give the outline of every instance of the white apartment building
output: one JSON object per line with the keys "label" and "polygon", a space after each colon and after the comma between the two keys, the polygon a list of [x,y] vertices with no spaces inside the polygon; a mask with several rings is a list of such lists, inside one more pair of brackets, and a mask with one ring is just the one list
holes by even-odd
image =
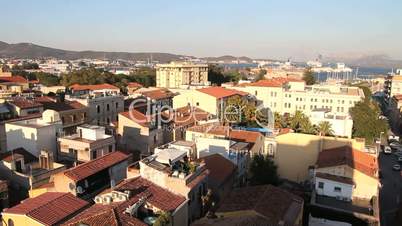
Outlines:
{"label": "white apartment building", "polygon": [[296,111],[299,110],[309,116],[314,109],[327,109],[331,112],[336,113],[341,113],[345,114],[358,102],[364,99],[364,93],[360,88],[337,85],[324,85],[320,84],[309,86],[307,86],[303,80],[292,79],[276,78],[277,79],[266,80],[262,80],[252,83],[246,83],[235,86],[231,86],[230,88],[250,93],[263,102],[264,107],[269,107],[273,112],[277,112],[281,114],[287,113],[292,114]]}
{"label": "white apartment building", "polygon": [[108,125],[112,122],[118,120],[118,113],[124,111],[124,97],[120,94],[120,90],[119,88],[109,84],[89,85],[79,85],[77,84],[70,87],[71,91],[71,95],[66,96],[66,99],[71,100],[77,101],[85,106],[89,107],[89,122],[93,124],[102,125]]}
{"label": "white apartment building", "polygon": [[353,121],[349,114],[336,114],[332,113],[325,109],[317,109],[312,111],[310,116],[310,120],[312,124],[317,125],[322,122],[328,122],[331,124],[331,128],[333,131],[333,135],[343,137],[351,138],[352,136]]}
{"label": "white apartment building", "polygon": [[156,87],[173,88],[178,88],[188,86],[207,86],[211,83],[208,82],[208,64],[195,64],[191,62],[172,62],[169,64],[156,64]]}
{"label": "white apartment building", "polygon": [[47,110],[43,112],[43,113],[41,118],[36,118],[30,119],[11,122],[5,124],[6,135],[7,139],[7,150],[13,150],[19,148],[23,148],[29,152],[33,155],[37,157],[39,156],[41,150],[46,150],[52,152],[54,156],[56,156],[57,150],[57,135],[61,132],[62,128],[62,122],[57,112],[53,110]]}

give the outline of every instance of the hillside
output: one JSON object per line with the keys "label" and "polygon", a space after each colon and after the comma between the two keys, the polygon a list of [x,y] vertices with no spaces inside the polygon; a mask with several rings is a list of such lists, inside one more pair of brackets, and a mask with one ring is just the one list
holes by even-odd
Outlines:
{"label": "hillside", "polygon": [[31,58],[38,58],[53,57],[61,59],[73,60],[75,59],[86,58],[101,59],[105,58],[113,60],[115,59],[136,60],[142,60],[146,61],[152,56],[153,60],[161,62],[168,62],[174,60],[178,60],[185,56],[167,53],[163,53],[155,52],[156,53],[146,52],[133,53],[127,52],[113,52],[91,51],[72,51],[53,48],[46,47],[33,44],[29,43],[24,43],[10,44],[0,41],[0,57]]}

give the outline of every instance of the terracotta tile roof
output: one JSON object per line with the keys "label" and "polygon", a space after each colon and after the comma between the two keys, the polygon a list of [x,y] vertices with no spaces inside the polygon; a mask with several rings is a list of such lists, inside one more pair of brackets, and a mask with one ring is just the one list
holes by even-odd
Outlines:
{"label": "terracotta tile roof", "polygon": [[42,107],[44,106],[40,103],[34,100],[27,99],[22,97],[15,97],[8,101],[10,105],[11,104],[14,105],[22,109],[34,108],[38,107]]}
{"label": "terracotta tile roof", "polygon": [[196,122],[208,120],[208,119],[210,115],[208,112],[206,112],[199,108],[189,106],[185,106],[185,107],[178,108],[173,110],[173,112],[162,112],[162,116],[167,119],[171,120],[175,125],[176,127],[179,126],[187,126],[194,125],[197,123]]}
{"label": "terracotta tile roof", "polygon": [[361,151],[353,149],[349,146],[343,146],[339,147],[330,149],[326,149],[319,153],[318,159],[316,164],[318,168],[333,167],[333,166],[346,165],[359,171],[367,175],[372,177],[377,178],[378,164],[377,157]]}
{"label": "terracotta tile roof", "polygon": [[279,221],[284,221],[286,225],[294,225],[298,215],[302,212],[303,204],[303,199],[291,193],[276,187],[269,185],[265,185],[261,186],[252,186],[240,188],[235,188],[223,202],[216,212],[218,216],[225,213],[232,212],[236,212],[237,215],[242,215],[240,211],[254,211],[260,215],[265,217],[266,221],[264,225],[279,225]]}
{"label": "terracotta tile roof", "polygon": [[278,77],[280,78],[275,78],[260,80],[256,82],[250,83],[245,83],[238,85],[242,87],[249,86],[268,87],[282,87],[285,83],[290,82],[304,82],[303,80],[291,78],[282,78]]}
{"label": "terracotta tile roof", "polygon": [[198,89],[196,90],[198,91],[214,97],[218,99],[231,96],[238,95],[242,96],[249,95],[247,94],[249,93],[236,90],[224,88],[225,87],[214,86],[216,87],[210,87]]}
{"label": "terracotta tile roof", "polygon": [[209,171],[208,180],[212,180],[213,181],[220,186],[221,185],[236,172],[237,167],[232,162],[221,155],[219,154],[215,154],[207,156],[206,156],[198,160],[199,162],[202,161],[206,164],[206,166]]}
{"label": "terracotta tile roof", "polygon": [[175,96],[175,94],[169,90],[164,88],[157,88],[159,89],[147,90],[136,90],[138,91],[134,92],[142,95],[153,100],[158,100],[162,99],[171,98]]}
{"label": "terracotta tile roof", "polygon": [[49,109],[57,111],[57,112],[64,111],[72,110],[77,109],[86,108],[86,106],[82,104],[77,101],[70,101],[66,100],[62,101],[58,101],[54,98],[49,97],[45,96],[41,96],[43,97],[37,97],[35,100],[43,105],[45,109]]}
{"label": "terracotta tile roof", "polygon": [[85,85],[75,84],[70,86],[70,88],[76,91],[87,90],[93,90],[91,91],[107,89],[118,90],[118,91],[121,90],[117,87],[110,84],[104,83],[105,84],[89,85]]}
{"label": "terracotta tile roof", "polygon": [[140,84],[135,82],[131,82],[127,84],[127,87],[132,88],[137,88],[144,87]]}
{"label": "terracotta tile roof", "polygon": [[198,185],[205,180],[206,180],[209,175],[209,170],[207,169],[205,170],[201,173],[194,179],[189,183],[186,186],[190,188],[193,188]]}
{"label": "terracotta tile roof", "polygon": [[13,156],[19,155],[24,157],[24,163],[26,164],[39,161],[38,160],[38,158],[23,148],[17,148],[12,151],[4,152],[5,153],[0,153],[0,159],[3,161],[10,162],[8,163],[12,162]]}
{"label": "terracotta tile roof", "polygon": [[142,113],[141,112],[134,109],[130,110],[132,111],[128,111],[119,113],[121,115],[139,124],[144,127],[148,127],[151,125],[152,119],[153,116],[148,116]]}
{"label": "terracotta tile roof", "polygon": [[34,198],[30,198],[25,200],[20,204],[8,209],[6,209],[2,212],[13,214],[26,215],[31,218],[45,225],[54,225],[58,223],[89,205],[89,203],[81,199],[80,199],[69,193],[48,192]]}
{"label": "terracotta tile roof", "polygon": [[316,173],[316,177],[317,177],[329,180],[335,181],[346,184],[354,185],[354,183],[352,179],[345,177],[330,174],[318,172]]}
{"label": "terracotta tile roof", "polygon": [[126,160],[129,158],[129,155],[119,151],[115,151],[115,152],[110,153],[103,156],[94,160],[84,163],[72,168],[65,170],[63,174],[75,181],[79,181],[99,172],[100,171],[108,168]]}
{"label": "terracotta tile roof", "polygon": [[114,190],[119,191],[124,191],[128,190],[132,192],[132,196],[128,201],[111,203],[112,204],[96,204],[76,216],[62,225],[69,226],[78,226],[81,222],[89,226],[107,225],[114,226],[123,226],[127,225],[134,226],[146,226],[146,224],[139,219],[124,213],[125,209],[138,201],[142,197],[147,197],[146,202],[159,209],[165,211],[174,211],[187,200],[185,197],[174,194],[167,190],[141,177],[130,179],[118,185]]}
{"label": "terracotta tile roof", "polygon": [[24,77],[20,76],[0,76],[0,83],[28,83],[28,82]]}
{"label": "terracotta tile roof", "polygon": [[258,132],[249,131],[241,130],[234,130],[229,127],[230,126],[225,126],[215,123],[205,123],[207,124],[198,125],[188,128],[187,130],[195,132],[211,134],[222,136],[224,136],[228,138],[243,142],[254,143],[256,142],[258,138],[262,137],[262,134]]}

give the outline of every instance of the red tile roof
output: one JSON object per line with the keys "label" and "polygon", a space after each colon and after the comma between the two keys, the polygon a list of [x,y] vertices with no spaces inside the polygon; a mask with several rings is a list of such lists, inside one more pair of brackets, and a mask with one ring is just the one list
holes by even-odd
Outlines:
{"label": "red tile roof", "polygon": [[188,128],[187,130],[195,132],[211,134],[223,136],[238,141],[252,143],[256,143],[257,139],[262,136],[262,134],[258,132],[249,131],[241,130],[234,130],[229,127],[230,126],[225,126],[215,123],[205,123],[207,124],[198,125]]}
{"label": "red tile roof", "polygon": [[152,116],[148,116],[142,113],[141,112],[134,109],[130,110],[132,111],[128,111],[119,113],[121,115],[139,124],[144,127],[149,127],[152,120]]}
{"label": "red tile roof", "polygon": [[77,109],[86,108],[86,106],[82,104],[77,101],[66,101],[68,100],[61,101],[57,101],[56,98],[52,98],[47,96],[41,96],[43,97],[38,97],[34,100],[36,101],[42,104],[43,104],[44,108],[54,110],[58,112],[63,111],[65,111]]}
{"label": "red tile roof", "polygon": [[28,82],[24,77],[20,76],[0,76],[0,83],[28,83]]}
{"label": "red tile roof", "polygon": [[130,179],[116,186],[115,191],[124,191],[128,190],[132,192],[132,196],[128,201],[120,202],[116,202],[109,204],[96,204],[76,216],[62,225],[69,226],[78,226],[81,222],[89,226],[107,225],[114,226],[127,225],[134,226],[147,226],[141,220],[124,213],[125,209],[138,201],[142,197],[147,197],[146,202],[155,207],[163,211],[174,211],[187,200],[185,197],[173,193],[141,177]]}
{"label": "red tile roof", "polygon": [[89,85],[85,85],[75,84],[70,86],[70,88],[76,91],[87,90],[100,90],[107,89],[120,90],[119,88],[110,84],[104,83],[105,84]]}
{"label": "red tile roof", "polygon": [[211,115],[207,112],[206,112],[199,108],[189,106],[185,106],[185,107],[178,108],[173,110],[173,112],[162,112],[162,116],[168,120],[172,121],[176,127],[181,126],[189,126],[194,125],[197,123],[196,122],[208,120],[208,117]]}
{"label": "red tile roof", "polygon": [[18,107],[22,109],[33,108],[39,107],[43,107],[44,106],[40,103],[34,100],[27,99],[22,97],[14,97],[16,98],[12,98],[9,102],[8,100],[9,103]]}
{"label": "red tile roof", "polygon": [[226,182],[228,178],[229,178],[235,174],[237,169],[236,165],[226,158],[219,154],[213,154],[199,159],[198,161],[203,161],[206,165],[206,166],[209,171],[208,179],[213,181],[219,185],[219,186]]}
{"label": "red tile roof", "polygon": [[[229,212],[235,212],[239,215],[242,215],[241,211],[254,211],[260,215],[264,216],[266,221],[264,225],[279,225],[279,222],[283,220],[286,225],[294,225],[297,217],[302,212],[303,204],[303,199],[291,193],[276,187],[269,185],[264,185],[262,186],[252,186],[240,188],[235,188],[223,202],[216,212],[217,214]],[[247,212],[245,212],[246,216]]]}
{"label": "red tile roof", "polygon": [[127,84],[127,87],[132,88],[137,88],[144,87],[140,84],[135,82],[131,82]]}
{"label": "red tile roof", "polygon": [[335,166],[346,165],[359,171],[369,176],[376,178],[378,170],[378,164],[377,157],[367,153],[357,150],[353,149],[349,146],[344,146],[330,149],[326,149],[319,153],[318,159],[316,164],[318,168],[332,167]]}
{"label": "red tile roof", "polygon": [[222,87],[216,86],[214,87],[210,87],[198,89],[196,90],[198,91],[214,97],[218,99],[226,97],[228,97],[236,95],[244,96],[248,94],[247,92],[238,91],[238,90],[229,89]]}
{"label": "red tile roof", "polygon": [[34,198],[30,198],[25,200],[21,203],[11,208],[6,209],[2,212],[12,214],[26,215],[31,218],[45,225],[53,225],[58,223],[89,205],[89,203],[81,199],[76,197],[70,193],[47,192]]}
{"label": "red tile roof", "polygon": [[72,168],[65,170],[63,174],[75,181],[79,181],[99,172],[126,160],[129,158],[129,155],[119,151],[115,151],[115,152],[110,153],[103,156],[94,160],[84,163]]}
{"label": "red tile roof", "polygon": [[238,85],[241,86],[251,86],[268,87],[282,87],[283,85],[284,84],[288,82],[304,82],[303,80],[291,78],[271,78],[273,79],[268,79],[260,80],[256,82],[250,83],[245,83]]}
{"label": "red tile roof", "polygon": [[171,98],[175,96],[175,94],[169,90],[164,88],[157,88],[159,89],[147,90],[136,90],[138,91],[134,92],[142,95],[153,100],[157,100]]}

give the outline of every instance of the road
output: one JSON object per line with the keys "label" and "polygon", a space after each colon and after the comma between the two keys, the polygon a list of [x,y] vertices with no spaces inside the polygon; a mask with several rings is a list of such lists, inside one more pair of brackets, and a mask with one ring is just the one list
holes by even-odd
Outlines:
{"label": "road", "polygon": [[381,226],[400,226],[400,224],[393,222],[396,211],[398,207],[398,199],[401,200],[402,190],[402,179],[399,171],[393,171],[392,166],[397,163],[397,157],[392,154],[387,155],[383,153],[380,153],[379,160],[379,165],[382,175],[381,184],[382,182],[382,187],[380,191],[380,206]]}

